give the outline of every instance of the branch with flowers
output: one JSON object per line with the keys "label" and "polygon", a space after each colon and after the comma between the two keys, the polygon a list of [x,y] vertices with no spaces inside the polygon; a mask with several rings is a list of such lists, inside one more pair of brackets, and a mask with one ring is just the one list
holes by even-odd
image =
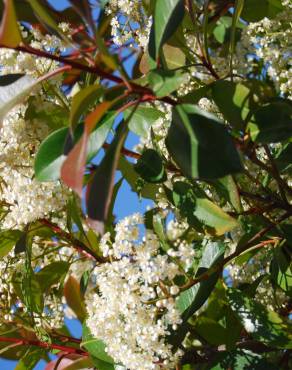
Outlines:
{"label": "branch with flowers", "polygon": [[[17,368],[34,369],[41,360],[46,369],[155,370],[291,368],[292,233],[292,193],[291,170],[292,108],[290,51],[292,11],[291,0],[242,1],[182,0],[112,0],[70,1],[67,8],[58,10],[46,0],[4,0],[1,5],[0,57],[0,357],[18,362]],[[72,337],[67,319],[78,320],[82,326],[81,337]],[[134,195],[136,212],[120,218],[122,201],[124,214]]]}

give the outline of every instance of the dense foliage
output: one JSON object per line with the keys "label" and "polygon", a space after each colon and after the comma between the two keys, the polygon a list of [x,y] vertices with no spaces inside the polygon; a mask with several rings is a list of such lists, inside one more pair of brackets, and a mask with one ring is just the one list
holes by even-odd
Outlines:
{"label": "dense foliage", "polygon": [[[0,357],[18,360],[16,370],[33,369],[41,359],[47,362],[46,369],[150,370],[169,369],[292,369],[291,301],[292,295],[292,174],[292,0],[69,0],[67,9],[57,11],[47,0],[3,0],[1,4],[0,51],[0,296]],[[126,183],[140,199],[145,198],[150,205],[143,214],[137,212],[121,219],[114,203]],[[82,338],[73,338],[64,318],[75,318],[82,323]],[[133,149],[124,143],[130,137],[138,142]]]}

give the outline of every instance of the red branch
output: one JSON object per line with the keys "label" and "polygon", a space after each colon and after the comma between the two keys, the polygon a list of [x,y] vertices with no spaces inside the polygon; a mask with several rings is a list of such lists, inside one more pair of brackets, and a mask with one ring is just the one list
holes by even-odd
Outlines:
{"label": "red branch", "polygon": [[124,79],[107,72],[102,69],[97,65],[93,66],[89,66],[64,57],[52,54],[39,49],[35,49],[27,45],[23,45],[15,47],[11,47],[4,45],[0,44],[0,48],[6,48],[22,52],[56,61],[62,64],[70,66],[76,69],[84,71],[89,73],[96,74],[102,78],[111,81],[115,83],[124,85],[132,92],[141,95],[143,101],[158,100],[162,101],[171,105],[176,105],[177,103],[175,100],[169,97],[157,98],[151,89],[144,87],[132,82],[125,81]]}
{"label": "red branch", "polygon": [[52,343],[52,344],[44,342],[37,340],[30,340],[23,338],[1,337],[0,335],[0,342],[13,343],[20,346],[22,345],[31,346],[35,346],[49,350],[53,350],[53,349],[62,351],[69,354],[70,353],[78,354],[84,356],[88,356],[88,352],[85,351],[79,348],[75,348],[70,346],[66,346]]}

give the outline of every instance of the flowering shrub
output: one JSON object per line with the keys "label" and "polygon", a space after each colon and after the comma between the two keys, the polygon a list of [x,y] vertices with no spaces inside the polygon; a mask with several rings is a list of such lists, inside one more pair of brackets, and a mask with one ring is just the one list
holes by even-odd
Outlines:
{"label": "flowering shrub", "polygon": [[[291,178],[292,138],[292,51],[291,46],[292,0],[147,0],[69,1],[70,6],[58,11],[45,0],[4,0],[1,6],[2,18],[0,30],[0,297],[0,357],[19,361],[16,369],[33,369],[41,359],[47,362],[46,369],[150,370],[231,369],[288,369],[292,367],[291,309],[292,287],[292,182]],[[137,197],[147,199],[150,205],[143,214],[138,212],[118,220],[114,205],[121,188],[126,181]],[[71,337],[66,318],[74,318],[82,323],[82,338]],[[135,148],[124,147],[128,135],[138,139]]]}

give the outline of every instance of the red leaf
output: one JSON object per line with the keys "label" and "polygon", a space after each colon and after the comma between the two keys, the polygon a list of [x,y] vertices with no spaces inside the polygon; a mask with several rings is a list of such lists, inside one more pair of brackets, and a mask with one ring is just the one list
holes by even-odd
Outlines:
{"label": "red leaf", "polygon": [[82,193],[83,183],[83,177],[86,163],[87,147],[89,136],[91,132],[95,127],[98,122],[106,112],[113,103],[106,101],[101,103],[97,106],[95,110],[88,115],[85,120],[85,125],[84,132],[81,138],[71,151],[62,166],[61,171],[61,178],[65,184],[71,188],[81,197]]}
{"label": "red leaf", "polygon": [[0,42],[1,46],[16,47],[20,44],[22,40],[19,28],[18,26],[16,14],[14,6],[13,0],[4,0],[5,6],[1,24],[0,31]]}

